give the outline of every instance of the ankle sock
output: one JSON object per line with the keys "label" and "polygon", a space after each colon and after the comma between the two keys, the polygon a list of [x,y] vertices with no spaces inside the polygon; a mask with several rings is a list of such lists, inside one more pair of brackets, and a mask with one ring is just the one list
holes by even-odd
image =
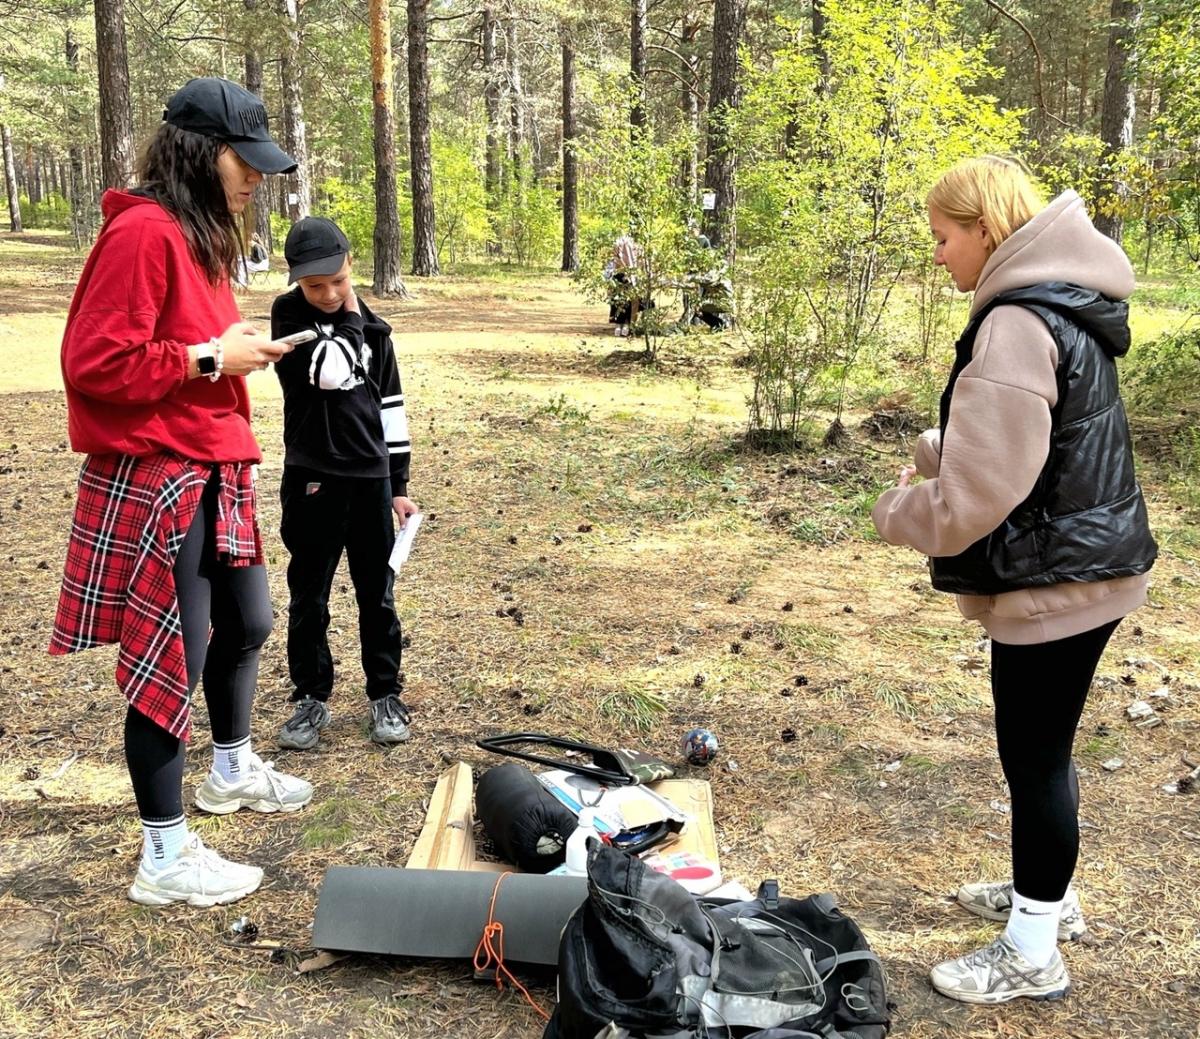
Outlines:
{"label": "ankle sock", "polygon": [[1057,944],[1057,929],[1063,901],[1045,902],[1030,899],[1022,895],[1014,889],[1012,910],[1006,929],[1006,935],[1029,962],[1039,968],[1045,967],[1053,958]]}
{"label": "ankle sock", "polygon": [[213,762],[212,771],[227,782],[236,782],[243,778],[245,769],[252,751],[249,735],[233,743],[221,744],[213,741]]}
{"label": "ankle sock", "polygon": [[181,814],[173,819],[159,820],[141,819],[144,839],[141,864],[148,869],[160,869],[174,861],[188,838],[188,830],[185,817]]}

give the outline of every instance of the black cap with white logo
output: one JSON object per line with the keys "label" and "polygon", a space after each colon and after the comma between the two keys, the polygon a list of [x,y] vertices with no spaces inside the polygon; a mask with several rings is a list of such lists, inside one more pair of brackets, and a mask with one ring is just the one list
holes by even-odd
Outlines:
{"label": "black cap with white logo", "polygon": [[289,173],[298,167],[296,161],[280,149],[269,135],[266,109],[258,97],[231,81],[215,77],[194,78],[169,98],[163,117],[164,121],[180,129],[225,141],[240,158],[254,169],[263,174]]}
{"label": "black cap with white logo", "polygon": [[349,241],[339,227],[331,220],[320,217],[305,217],[292,226],[286,238],[284,249],[285,257],[289,265],[289,285],[302,277],[332,275],[339,271],[351,250]]}

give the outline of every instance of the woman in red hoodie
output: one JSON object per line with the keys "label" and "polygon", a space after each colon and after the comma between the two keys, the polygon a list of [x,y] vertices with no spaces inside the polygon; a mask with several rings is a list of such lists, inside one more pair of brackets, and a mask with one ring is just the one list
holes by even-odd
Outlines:
{"label": "woman in red hoodie", "polygon": [[271,141],[262,101],[225,79],[193,79],[172,97],[139,165],[140,186],[131,192],[107,191],[102,201],[105,222],[73,297],[61,350],[72,447],[85,455],[50,653],[63,654],[118,641],[117,683],[129,702],[125,723],[125,754],[144,831],[143,855],[128,896],[145,905],[182,901],[201,906],[232,902],[258,888],[263,870],[224,860],[188,831],[183,812],[182,781],[192,693],[201,676],[212,729],[214,766],[195,794],[198,807],[221,815],[245,807],[264,812],[297,810],[312,798],[311,784],[282,774],[252,753],[248,731],[259,653],[271,629],[272,615],[256,518],[252,467],[261,457],[251,427],[245,375],[266,367],[289,350],[240,320],[229,279],[241,252],[235,220],[264,174],[290,171],[296,164]]}

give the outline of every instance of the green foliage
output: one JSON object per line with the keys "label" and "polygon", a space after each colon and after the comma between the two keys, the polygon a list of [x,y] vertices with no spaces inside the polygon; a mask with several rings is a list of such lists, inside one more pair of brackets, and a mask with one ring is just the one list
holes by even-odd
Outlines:
{"label": "green foliage", "polygon": [[1138,414],[1153,415],[1167,415],[1190,411],[1200,397],[1200,328],[1194,323],[1134,348],[1122,368],[1123,391],[1130,410]]}
{"label": "green foliage", "polygon": [[[831,0],[826,4],[829,80],[823,84],[817,59],[806,42],[792,42],[762,71],[749,70],[747,91],[734,128],[743,150],[745,194],[751,200],[739,217],[739,235],[754,246],[743,284],[741,315],[753,339],[751,359],[755,382],[750,404],[750,439],[773,445],[795,439],[813,390],[832,388],[839,418],[848,381],[862,355],[880,347],[882,318],[893,290],[902,277],[919,274],[930,246],[923,196],[941,171],[964,156],[1011,148],[1020,133],[1016,113],[998,113],[991,99],[967,92],[991,75],[982,45],[962,46],[954,30],[957,0],[898,6],[878,0]],[[936,324],[934,308],[928,309],[928,322]]]}
{"label": "green foliage", "polygon": [[[642,336],[648,360],[656,356],[661,335],[677,330],[674,308],[670,304],[691,273],[712,262],[712,257],[703,255],[693,228],[699,225],[697,200],[688,197],[680,181],[680,168],[686,153],[697,145],[692,133],[684,128],[659,141],[652,127],[633,132],[628,122],[628,99],[622,87],[609,84],[609,102],[601,108],[603,124],[579,149],[581,174],[580,267],[576,279],[593,298],[620,300],[622,292],[640,300],[652,300],[656,306],[642,310],[634,332]],[[610,280],[614,241],[623,234],[630,234],[637,246],[638,260],[630,274],[632,286],[626,291]]]}
{"label": "green foliage", "polygon": [[71,225],[71,214],[70,203],[57,192],[51,192],[43,197],[39,203],[30,203],[26,195],[19,198],[23,223],[27,229],[48,228],[69,229]]}
{"label": "green foliage", "polygon": [[439,262],[457,263],[460,259],[480,252],[487,240],[489,229],[486,192],[477,167],[477,158],[471,145],[471,137],[433,132],[432,149],[437,240]]}
{"label": "green foliage", "polygon": [[561,218],[555,186],[531,177],[531,153],[526,147],[519,160],[505,164],[502,192],[496,210],[496,233],[506,260],[525,266],[550,263],[556,257],[561,240]]}
{"label": "green foliage", "polygon": [[[367,180],[349,183],[336,177],[330,177],[321,182],[315,190],[312,209],[313,215],[325,217],[335,222],[346,235],[351,245],[352,256],[366,258],[373,254],[373,240],[375,221],[375,204],[373,183]],[[283,230],[286,237],[287,225],[285,221]],[[276,234],[274,225],[271,233]]]}

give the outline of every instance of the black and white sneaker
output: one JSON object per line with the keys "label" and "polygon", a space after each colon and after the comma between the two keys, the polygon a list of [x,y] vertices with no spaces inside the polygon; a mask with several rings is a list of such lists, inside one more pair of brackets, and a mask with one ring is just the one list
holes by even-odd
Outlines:
{"label": "black and white sneaker", "polygon": [[305,750],[315,748],[319,741],[320,731],[330,723],[332,716],[326,704],[322,701],[307,697],[297,702],[292,716],[282,727],[277,738],[278,745],[283,749]]}
{"label": "black and white sneaker", "polygon": [[370,739],[377,744],[389,745],[406,742],[410,737],[409,723],[411,719],[408,709],[396,693],[391,693],[370,703]]}

